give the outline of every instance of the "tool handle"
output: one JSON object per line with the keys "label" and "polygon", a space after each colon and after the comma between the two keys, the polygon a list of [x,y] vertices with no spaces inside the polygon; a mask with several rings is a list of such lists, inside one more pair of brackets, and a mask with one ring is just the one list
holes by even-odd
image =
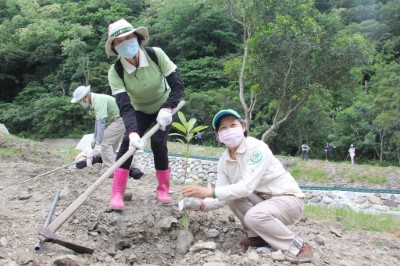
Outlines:
{"label": "tool handle", "polygon": [[[104,181],[108,179],[109,176],[113,174],[114,171],[118,168],[131,156],[135,153],[137,149],[136,147],[132,147],[101,176],[97,181],[93,184],[73,202],[52,222],[48,227],[50,231],[54,233],[67,219],[75,213],[75,212],[86,200]],[[153,135],[161,127],[158,123],[150,129],[141,139],[145,141]],[[172,114],[174,114],[186,103],[182,100],[175,109],[174,107]]]}
{"label": "tool handle", "polygon": [[80,163],[78,162],[82,162],[90,158],[95,157],[93,156],[87,156],[89,157],[82,158],[82,159],[65,165],[52,170],[42,174],[36,176],[31,178],[26,179],[22,181],[21,182],[21,183],[25,183],[30,181],[33,180],[37,179],[39,177],[44,176],[57,171],[73,164]]}
{"label": "tool handle", "polygon": [[[50,223],[51,220],[53,216],[55,211],[56,205],[60,197],[61,189],[57,190],[56,195],[55,195],[53,200],[48,214],[43,226],[43,228],[47,227]],[[41,240],[37,240],[35,243],[35,250],[39,250],[41,246]]]}

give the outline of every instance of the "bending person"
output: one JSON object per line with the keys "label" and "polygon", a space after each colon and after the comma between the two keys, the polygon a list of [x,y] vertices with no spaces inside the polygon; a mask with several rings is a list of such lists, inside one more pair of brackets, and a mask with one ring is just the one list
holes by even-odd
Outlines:
{"label": "bending person", "polygon": [[[149,42],[149,34],[145,27],[135,28],[123,19],[109,25],[108,32],[108,38],[105,44],[105,51],[108,56],[119,56],[118,61],[109,69],[108,79],[112,92],[116,99],[126,129],[117,158],[118,159],[134,145],[140,150],[144,144],[141,139],[145,132],[155,123],[160,123],[160,129],[151,138],[151,146],[154,156],[154,161],[158,185],[156,191],[157,200],[161,202],[170,202],[169,191],[171,171],[169,167],[167,140],[172,120],[172,109],[177,106],[183,94],[184,85],[176,70],[176,66],[169,58],[162,49],[143,47]],[[111,195],[110,208],[118,210],[124,209],[123,197],[127,182],[128,170],[132,160],[132,156],[114,172],[113,185]]]}
{"label": "bending person", "polygon": [[93,154],[96,156],[101,156],[103,161],[102,168],[100,171],[100,175],[104,174],[115,162],[116,153],[124,133],[125,129],[123,121],[119,114],[119,110],[116,103],[115,98],[109,95],[94,93],[90,91],[90,86],[79,86],[73,93],[73,97],[70,103],[80,103],[85,108],[93,108],[95,115],[95,126],[94,139],[92,142]]}

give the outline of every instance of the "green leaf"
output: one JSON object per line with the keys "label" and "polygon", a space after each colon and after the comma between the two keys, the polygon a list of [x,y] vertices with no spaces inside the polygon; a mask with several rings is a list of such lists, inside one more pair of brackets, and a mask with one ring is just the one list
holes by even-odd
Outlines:
{"label": "green leaf", "polygon": [[178,113],[179,120],[180,120],[182,124],[185,124],[187,120],[186,119],[184,114],[180,111]]}
{"label": "green leaf", "polygon": [[187,130],[185,126],[181,124],[174,122],[173,124],[173,128],[174,127],[178,130],[185,134],[187,133]]}

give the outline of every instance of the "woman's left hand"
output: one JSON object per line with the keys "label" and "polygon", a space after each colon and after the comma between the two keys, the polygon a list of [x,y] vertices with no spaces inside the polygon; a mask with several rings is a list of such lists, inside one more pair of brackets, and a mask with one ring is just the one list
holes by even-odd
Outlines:
{"label": "woman's left hand", "polygon": [[182,192],[185,197],[194,197],[202,199],[209,197],[212,197],[212,189],[210,188],[198,186],[186,186],[182,188]]}

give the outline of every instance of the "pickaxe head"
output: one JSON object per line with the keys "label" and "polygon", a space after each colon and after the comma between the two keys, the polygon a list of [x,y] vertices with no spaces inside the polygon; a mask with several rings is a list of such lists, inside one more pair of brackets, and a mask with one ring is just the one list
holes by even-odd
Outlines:
{"label": "pickaxe head", "polygon": [[87,254],[93,254],[94,250],[95,249],[90,248],[74,243],[70,241],[66,241],[60,238],[49,229],[46,227],[40,230],[38,234],[44,237],[46,241],[56,243],[67,248],[72,250],[78,253]]}

